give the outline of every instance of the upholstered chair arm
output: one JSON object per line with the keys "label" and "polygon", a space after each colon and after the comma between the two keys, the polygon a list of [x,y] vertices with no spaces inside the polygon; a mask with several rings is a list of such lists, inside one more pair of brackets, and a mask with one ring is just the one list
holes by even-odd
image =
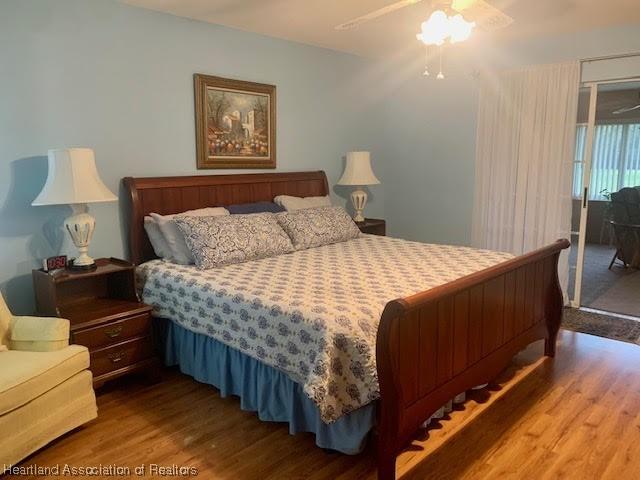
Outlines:
{"label": "upholstered chair arm", "polygon": [[68,320],[54,317],[44,317],[14,316],[10,328],[10,350],[33,351],[50,351],[62,349],[69,345],[69,329],[70,325]]}

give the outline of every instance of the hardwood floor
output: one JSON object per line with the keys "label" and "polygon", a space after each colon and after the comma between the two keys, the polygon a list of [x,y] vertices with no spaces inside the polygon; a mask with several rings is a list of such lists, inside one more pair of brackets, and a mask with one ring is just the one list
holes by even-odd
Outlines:
{"label": "hardwood floor", "polygon": [[[556,360],[541,358],[542,343],[538,342],[515,358],[514,365],[488,390],[475,391],[463,407],[419,436],[398,459],[398,474],[403,480],[416,479],[631,479],[640,478],[640,346],[562,330]],[[23,462],[22,466],[81,465],[115,465],[133,467],[152,464],[197,467],[199,479],[375,479],[375,461],[372,448],[354,458],[316,448],[310,434],[289,436],[285,425],[260,422],[253,413],[240,411],[238,398],[220,399],[215,388],[201,384],[175,371],[169,371],[161,383],[149,386],[128,380],[107,387],[98,397],[99,418],[88,425],[63,437]]]}

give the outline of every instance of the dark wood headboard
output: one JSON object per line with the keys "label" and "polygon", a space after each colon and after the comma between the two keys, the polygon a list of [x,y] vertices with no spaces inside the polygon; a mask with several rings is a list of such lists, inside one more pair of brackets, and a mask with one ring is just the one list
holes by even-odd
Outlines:
{"label": "dark wood headboard", "polygon": [[242,174],[197,176],[157,177],[139,178],[127,177],[122,180],[130,202],[125,213],[128,222],[129,256],[130,261],[137,265],[156,257],[144,229],[144,216],[153,212],[164,215],[195,209],[261,201],[272,201],[275,196],[284,194],[302,197],[328,195],[329,191],[326,175],[323,171],[307,172]]}

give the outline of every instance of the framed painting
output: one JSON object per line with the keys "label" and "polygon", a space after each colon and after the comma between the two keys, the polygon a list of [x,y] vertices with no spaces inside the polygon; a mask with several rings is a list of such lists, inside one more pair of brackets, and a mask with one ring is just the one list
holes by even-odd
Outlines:
{"label": "framed painting", "polygon": [[196,142],[197,164],[198,169],[216,169],[249,168],[255,169],[276,167],[276,86],[236,80],[200,74],[194,74],[195,92]]}

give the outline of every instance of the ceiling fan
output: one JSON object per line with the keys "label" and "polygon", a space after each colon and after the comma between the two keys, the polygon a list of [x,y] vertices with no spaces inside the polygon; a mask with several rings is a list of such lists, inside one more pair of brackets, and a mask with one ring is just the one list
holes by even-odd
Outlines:
{"label": "ceiling fan", "polygon": [[[472,20],[482,29],[489,31],[503,28],[513,23],[513,19],[509,16],[484,0],[432,0],[430,3],[433,8],[449,8],[459,13]],[[399,1],[350,20],[334,27],[337,30],[346,30],[356,28],[362,24],[404,8],[423,2],[425,0],[399,0]]]}
{"label": "ceiling fan", "polygon": [[638,101],[639,103],[635,105],[621,108],[616,110],[612,112],[615,116],[616,115],[627,113],[635,110],[640,109],[640,91],[638,94]]}

